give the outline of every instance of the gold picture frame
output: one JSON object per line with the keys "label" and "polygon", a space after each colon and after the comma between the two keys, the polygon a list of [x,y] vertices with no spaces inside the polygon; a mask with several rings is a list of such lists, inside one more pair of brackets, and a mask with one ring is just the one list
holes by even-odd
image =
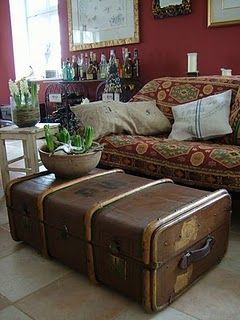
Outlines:
{"label": "gold picture frame", "polygon": [[138,0],[126,0],[119,2],[119,0],[67,0],[68,16],[69,44],[69,51],[75,51],[96,48],[130,44],[139,42],[139,23]]}
{"label": "gold picture frame", "polygon": [[236,24],[240,23],[240,1],[238,0],[208,0],[208,27],[212,27],[219,26]]}
{"label": "gold picture frame", "polygon": [[167,17],[172,17],[180,15],[186,15],[191,13],[191,0],[153,0],[152,5],[152,12],[154,16],[155,19],[161,19]]}

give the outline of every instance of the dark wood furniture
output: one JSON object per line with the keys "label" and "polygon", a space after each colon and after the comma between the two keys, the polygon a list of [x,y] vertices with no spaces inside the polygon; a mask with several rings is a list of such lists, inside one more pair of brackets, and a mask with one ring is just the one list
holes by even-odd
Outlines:
{"label": "dark wood furniture", "polygon": [[46,89],[45,94],[45,106],[46,120],[51,120],[53,112],[58,110],[59,107],[64,107],[68,109],[67,107],[74,104],[81,103],[82,99],[88,96],[88,89],[86,85],[84,85],[84,80],[83,82],[77,81],[68,81],[58,80],[56,81],[49,81],[49,84]]}
{"label": "dark wood furniture", "polygon": [[[88,98],[91,100],[89,93],[90,86],[98,84],[95,90],[95,95],[94,100],[101,100],[102,96],[105,86],[105,81],[99,80],[84,80],[76,81],[54,80],[45,82],[50,84],[46,87],[45,96],[45,115],[42,120],[44,122],[55,122],[59,123],[65,127],[67,127],[70,132],[73,132],[75,124],[74,115],[70,110],[70,106],[81,103],[83,98]],[[122,92],[120,95],[120,101],[126,102],[136,93],[140,90],[142,86],[141,82],[137,79],[121,79]]]}
{"label": "dark wood furniture", "polygon": [[[129,101],[134,94],[135,94],[141,89],[142,85],[142,84],[139,79],[131,79],[121,78],[121,82],[122,92],[120,95],[120,101],[125,102]],[[105,85],[105,81],[102,81],[98,86],[96,90],[96,100],[100,100],[102,99],[102,95],[104,91]]]}

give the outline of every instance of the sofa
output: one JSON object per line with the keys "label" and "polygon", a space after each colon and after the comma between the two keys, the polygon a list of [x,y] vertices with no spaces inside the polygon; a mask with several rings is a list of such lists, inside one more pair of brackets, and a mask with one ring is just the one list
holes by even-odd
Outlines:
{"label": "sofa", "polygon": [[188,102],[220,93],[232,89],[232,97],[230,107],[229,123],[232,129],[232,133],[220,137],[207,140],[180,141],[168,139],[168,134],[163,134],[156,136],[143,136],[139,135],[115,134],[102,137],[99,141],[105,145],[99,166],[105,168],[120,168],[131,174],[146,176],[152,178],[160,178],[164,177],[173,179],[174,182],[185,185],[206,189],[214,189],[225,188],[229,191],[238,192],[240,189],[240,77],[207,76],[201,77],[164,77],[152,80],[145,85],[130,101],[142,101],[155,100],[157,106],[172,123],[174,122],[172,108],[177,105],[184,104]]}

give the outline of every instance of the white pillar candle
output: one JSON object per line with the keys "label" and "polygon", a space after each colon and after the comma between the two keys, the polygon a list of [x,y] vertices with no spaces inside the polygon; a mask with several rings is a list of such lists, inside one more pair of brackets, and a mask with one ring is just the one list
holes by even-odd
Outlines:
{"label": "white pillar candle", "polygon": [[221,68],[221,72],[222,76],[232,76],[232,70],[230,69]]}
{"label": "white pillar candle", "polygon": [[197,53],[187,53],[188,59],[188,72],[197,72]]}

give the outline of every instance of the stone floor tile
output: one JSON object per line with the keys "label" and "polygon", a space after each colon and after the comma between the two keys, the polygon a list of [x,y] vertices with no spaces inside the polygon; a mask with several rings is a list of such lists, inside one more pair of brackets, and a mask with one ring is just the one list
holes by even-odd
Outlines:
{"label": "stone floor tile", "polygon": [[240,212],[239,212],[232,214],[231,221],[231,231],[240,233]]}
{"label": "stone floor tile", "polygon": [[1,172],[0,175],[0,203],[1,201],[4,197],[3,184],[2,186],[1,176]]}
{"label": "stone floor tile", "polygon": [[10,227],[9,223],[7,223],[0,226],[0,227],[8,231],[9,233],[10,231]]}
{"label": "stone floor tile", "polygon": [[0,310],[4,309],[6,307],[11,303],[8,299],[4,297],[0,294]]}
{"label": "stone floor tile", "polygon": [[128,307],[129,303],[127,299],[120,295],[102,286],[99,286],[91,283],[88,279],[81,275],[73,272],[58,280],[46,287],[17,302],[17,306],[36,320],[44,320],[48,319],[55,320],[102,320],[115,319],[118,314]]}
{"label": "stone floor tile", "polygon": [[22,142],[19,140],[8,140],[6,141],[6,145],[7,155],[8,159],[13,159],[13,158],[21,156],[23,153]]}
{"label": "stone floor tile", "polygon": [[202,320],[235,320],[240,319],[240,278],[238,274],[223,269],[218,266],[206,275],[188,291],[172,304],[172,307]]}
{"label": "stone floor tile", "polygon": [[226,254],[224,258],[220,264],[220,267],[227,270],[235,272],[240,274],[240,233],[236,233],[232,232],[230,233],[229,242],[229,246]]}
{"label": "stone floor tile", "polygon": [[155,314],[149,314],[145,313],[141,306],[131,304],[127,310],[123,311],[120,315],[113,319],[116,320],[193,320],[197,319],[193,317],[174,309],[170,307],[168,307],[165,309]]}
{"label": "stone floor tile", "polygon": [[22,312],[15,307],[14,306],[10,306],[0,311],[0,319],[3,320],[30,320],[33,318],[31,318],[27,315]]}
{"label": "stone floor tile", "polygon": [[11,301],[15,301],[49,284],[62,276],[71,271],[67,267],[48,259],[43,258],[32,249],[30,247],[26,247],[21,249],[6,257],[0,259],[0,293],[5,296]]}
{"label": "stone floor tile", "polygon": [[13,240],[11,236],[9,231],[1,227],[0,228],[0,258],[1,258],[10,254],[26,246],[27,245],[22,242],[17,242]]}
{"label": "stone floor tile", "polygon": [[2,225],[8,223],[8,217],[6,205],[5,201],[5,197],[2,197],[0,200],[0,225]]}

